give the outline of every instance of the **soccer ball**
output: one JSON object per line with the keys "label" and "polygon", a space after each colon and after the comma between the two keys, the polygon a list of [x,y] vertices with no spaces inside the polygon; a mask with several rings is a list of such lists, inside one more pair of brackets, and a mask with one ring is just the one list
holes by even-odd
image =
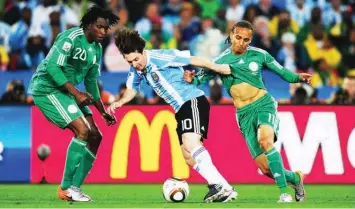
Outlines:
{"label": "soccer ball", "polygon": [[176,177],[173,177],[166,180],[163,185],[163,195],[166,201],[167,200],[169,202],[182,202],[188,197],[189,193],[189,187],[188,183],[184,180],[180,178]]}

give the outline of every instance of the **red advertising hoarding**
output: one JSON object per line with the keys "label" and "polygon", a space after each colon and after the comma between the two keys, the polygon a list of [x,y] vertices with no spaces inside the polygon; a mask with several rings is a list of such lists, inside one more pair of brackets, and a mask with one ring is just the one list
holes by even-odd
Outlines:
{"label": "red advertising hoarding", "polygon": [[[169,106],[126,106],[117,111],[116,116],[119,122],[114,126],[108,127],[94,109],[94,117],[104,137],[93,168],[88,177],[86,182],[95,183],[112,183],[116,182],[139,183],[147,183],[162,182],[170,176],[179,176],[187,179],[192,183],[201,183],[205,181],[194,171],[188,168],[183,159],[175,131],[176,125],[174,114]],[[275,146],[281,150],[285,166],[293,170],[301,170],[307,174],[306,183],[355,183],[355,107],[317,106],[279,106],[280,126],[279,139]],[[273,181],[261,175],[254,163],[235,121],[235,109],[230,106],[212,106],[208,138],[205,142],[205,146],[209,151],[216,166],[230,183],[269,183]],[[69,131],[63,131],[47,121],[37,108],[33,106],[32,116],[31,182],[40,182],[44,172],[49,183],[59,183],[62,176],[67,146],[73,134]],[[42,144],[47,144],[51,149],[51,154],[43,164],[37,157],[36,150]]]}

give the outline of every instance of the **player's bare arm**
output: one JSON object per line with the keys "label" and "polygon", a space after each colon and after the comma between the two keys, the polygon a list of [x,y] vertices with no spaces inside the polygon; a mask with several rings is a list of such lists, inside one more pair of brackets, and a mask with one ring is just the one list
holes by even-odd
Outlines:
{"label": "player's bare arm", "polygon": [[184,77],[183,77],[186,82],[191,83],[192,83],[193,79],[195,75],[195,70],[192,71],[186,70],[184,72]]}
{"label": "player's bare arm", "polygon": [[113,103],[108,107],[107,111],[110,115],[111,114],[115,113],[115,110],[119,108],[125,104],[129,102],[136,96],[137,92],[136,90],[131,89],[127,89],[122,97],[119,101]]}
{"label": "player's bare arm", "polygon": [[192,65],[197,67],[206,68],[221,74],[227,75],[231,74],[231,70],[228,64],[217,64],[207,59],[195,56],[191,56],[190,60]]}

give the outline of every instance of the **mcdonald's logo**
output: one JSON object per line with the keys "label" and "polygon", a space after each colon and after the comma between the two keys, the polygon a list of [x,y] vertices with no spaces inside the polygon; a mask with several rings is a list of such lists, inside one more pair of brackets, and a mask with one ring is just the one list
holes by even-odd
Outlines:
{"label": "mcdonald's logo", "polygon": [[180,147],[177,134],[176,133],[176,121],[173,113],[167,110],[159,111],[154,117],[150,124],[144,113],[138,110],[131,110],[123,117],[117,131],[114,141],[112,149],[110,172],[111,179],[123,179],[127,178],[127,170],[129,161],[128,158],[132,131],[135,126],[137,130],[139,139],[140,159],[140,167],[142,172],[155,172],[160,170],[160,145],[164,126],[166,126],[168,130],[171,150],[172,168],[172,172],[173,176],[178,176],[184,178],[189,178],[189,168],[185,162]]}

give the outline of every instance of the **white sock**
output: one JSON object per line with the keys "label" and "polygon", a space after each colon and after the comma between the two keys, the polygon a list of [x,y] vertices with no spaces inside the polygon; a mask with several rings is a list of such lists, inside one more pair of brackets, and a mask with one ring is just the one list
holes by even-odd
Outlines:
{"label": "white sock", "polygon": [[224,189],[231,190],[232,188],[224,178],[218,171],[216,167],[215,167],[213,163],[210,155],[208,151],[203,146],[199,146],[192,150],[191,154],[194,159],[196,163],[193,167],[208,183],[209,184],[222,184]]}

